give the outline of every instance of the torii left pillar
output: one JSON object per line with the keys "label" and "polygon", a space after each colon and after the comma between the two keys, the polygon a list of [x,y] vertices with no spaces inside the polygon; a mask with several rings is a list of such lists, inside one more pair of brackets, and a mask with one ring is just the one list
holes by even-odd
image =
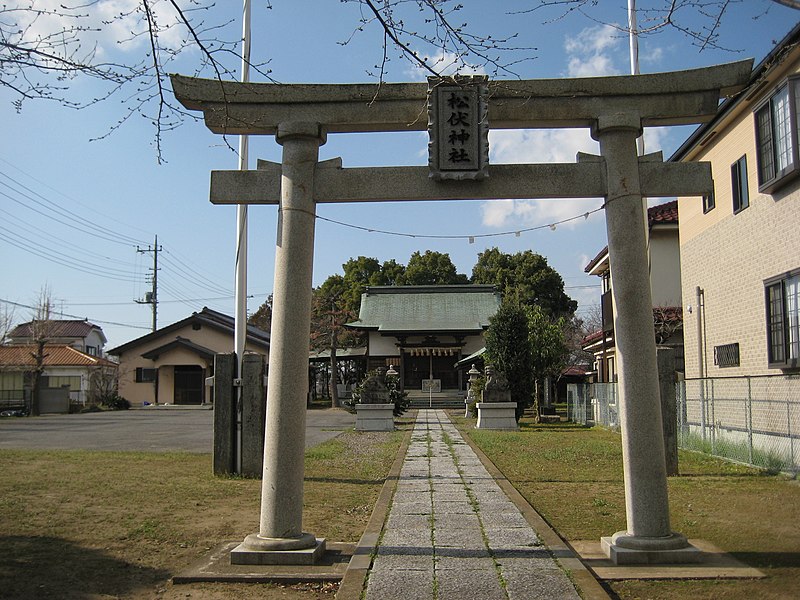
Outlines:
{"label": "torii left pillar", "polygon": [[307,367],[308,361],[315,219],[314,176],[320,147],[327,139],[319,123],[280,123],[275,140],[283,146],[280,203],[274,277],[274,312],[272,322],[260,522],[259,532],[249,535],[231,553],[231,564],[314,564],[324,553],[326,541],[302,530],[306,402],[308,388]]}

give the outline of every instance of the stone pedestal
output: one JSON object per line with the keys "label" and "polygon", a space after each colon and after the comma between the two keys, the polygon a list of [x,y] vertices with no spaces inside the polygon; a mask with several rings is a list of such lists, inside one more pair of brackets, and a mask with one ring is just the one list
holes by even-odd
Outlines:
{"label": "stone pedestal", "polygon": [[681,564],[700,562],[702,555],[702,551],[691,545],[685,537],[680,534],[674,533],[664,537],[650,538],[629,535],[625,530],[612,536],[601,538],[601,547],[604,553],[617,565]]}
{"label": "stone pedestal", "polygon": [[258,534],[252,534],[246,537],[244,541],[231,551],[230,559],[231,564],[244,565],[313,565],[321,558],[325,551],[326,539],[317,539],[313,535],[305,533],[295,538],[263,538]]}
{"label": "stone pedestal", "polygon": [[358,431],[394,431],[394,403],[388,404],[355,404],[357,418],[355,428]]}
{"label": "stone pedestal", "polygon": [[509,430],[518,430],[518,425],[515,416],[517,405],[515,402],[481,402],[476,404],[478,413],[477,428],[482,429]]}

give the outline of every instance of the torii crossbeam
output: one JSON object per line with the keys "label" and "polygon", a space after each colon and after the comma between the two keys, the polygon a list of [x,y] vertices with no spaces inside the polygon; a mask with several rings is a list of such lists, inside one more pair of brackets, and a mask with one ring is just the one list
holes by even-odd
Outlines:
{"label": "torii crossbeam", "polygon": [[328,133],[425,130],[428,86],[424,84],[291,85],[224,82],[172,76],[174,94],[185,107],[203,111],[207,126],[216,134],[272,134],[283,147],[282,164],[261,163],[256,171],[213,171],[210,197],[214,203],[280,204],[280,216],[276,256],[260,531],[247,537],[232,555],[232,561],[256,564],[314,562],[325,543],[302,531],[303,466],[315,209],[318,202],[348,202],[458,199],[604,197],[615,310],[616,347],[619,359],[620,415],[624,465],[627,529],[602,540],[605,551],[616,563],[688,562],[698,559],[698,551],[670,527],[648,261],[642,196],[702,195],[714,189],[707,164],[664,164],[660,154],[637,157],[636,140],[644,127],[702,123],[715,116],[720,98],[742,89],[750,77],[752,60],[705,68],[658,74],[594,78],[488,82],[488,121],[491,129],[588,127],[600,145],[601,156],[580,155],[576,164],[490,165],[488,178],[478,181],[438,181],[429,178],[427,169],[414,167],[342,168],[340,160],[318,163],[318,150]]}

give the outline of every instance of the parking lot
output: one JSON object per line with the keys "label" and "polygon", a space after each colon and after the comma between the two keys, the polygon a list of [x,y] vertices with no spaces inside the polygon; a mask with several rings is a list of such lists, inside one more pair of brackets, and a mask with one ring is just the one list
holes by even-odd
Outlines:
{"label": "parking lot", "polygon": [[[211,453],[213,443],[213,411],[204,409],[150,408],[133,410],[67,415],[46,415],[38,417],[8,417],[0,419],[0,449],[73,449],[158,452],[179,451],[198,453]],[[314,446],[354,426],[356,416],[341,410],[307,410],[306,427],[306,448]]]}

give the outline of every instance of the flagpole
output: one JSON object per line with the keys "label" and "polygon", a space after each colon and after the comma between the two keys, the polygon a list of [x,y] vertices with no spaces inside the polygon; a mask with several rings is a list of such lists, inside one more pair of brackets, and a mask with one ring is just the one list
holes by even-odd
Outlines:
{"label": "flagpole", "polygon": [[[241,378],[242,364],[246,341],[247,319],[247,264],[248,208],[246,204],[238,204],[237,209],[237,223],[235,281],[234,350],[236,354],[237,366],[237,377]],[[243,17],[241,82],[245,83],[249,81],[250,52],[250,19],[251,11],[250,0],[243,0]],[[242,469],[242,422],[241,387],[237,387],[237,402],[236,413],[237,417],[236,440],[236,472],[241,475]],[[248,135],[240,135],[239,140],[239,170],[248,170]]]}
{"label": "flagpole", "polygon": [[[638,29],[636,9],[636,0],[628,0],[628,21],[630,57],[630,67],[632,75],[640,75],[639,60],[638,35]],[[645,151],[644,137],[642,134],[637,140],[637,147],[639,156],[643,155]]]}

